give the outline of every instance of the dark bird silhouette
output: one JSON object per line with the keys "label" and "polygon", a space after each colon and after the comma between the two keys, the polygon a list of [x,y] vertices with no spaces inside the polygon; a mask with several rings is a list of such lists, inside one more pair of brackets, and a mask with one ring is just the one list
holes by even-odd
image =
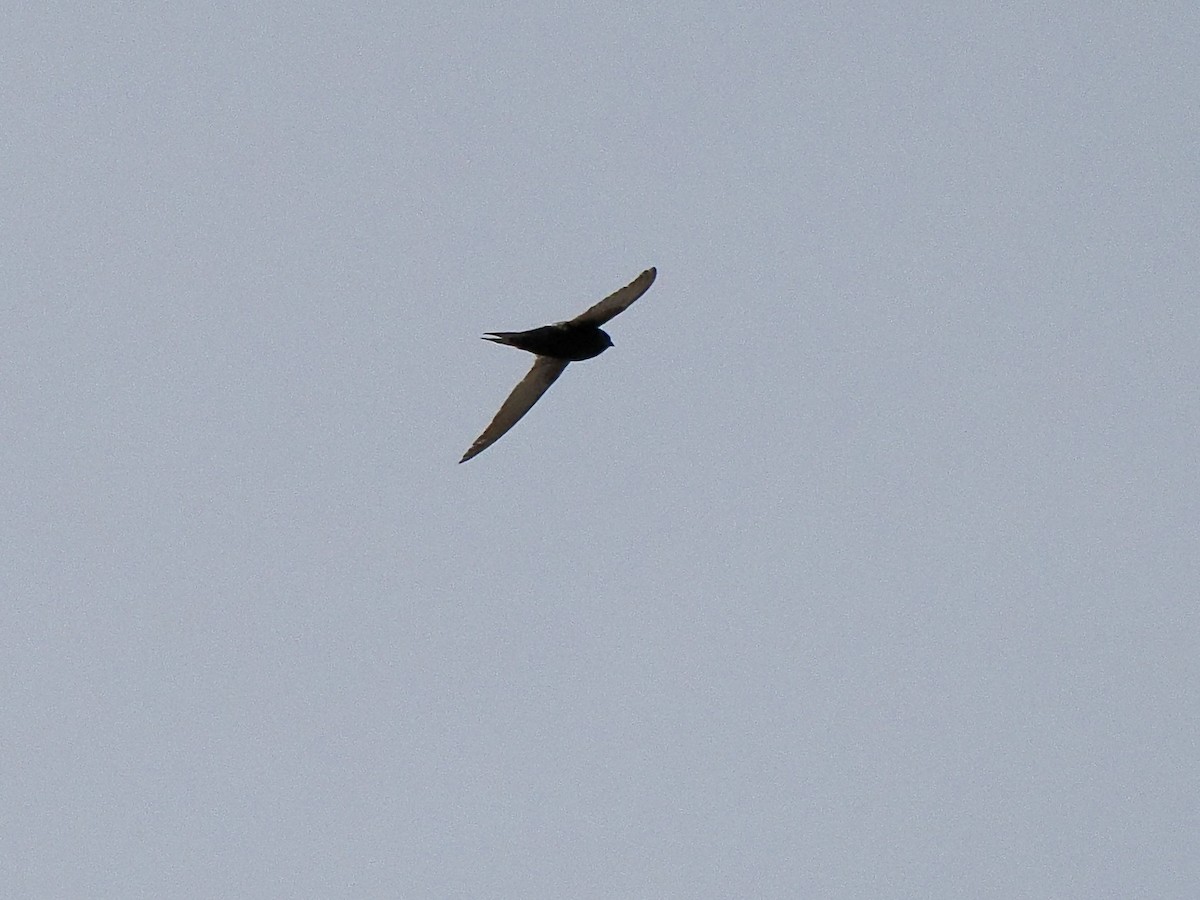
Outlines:
{"label": "dark bird silhouette", "polygon": [[520,420],[562,373],[570,362],[594,358],[613,345],[609,335],[599,327],[626,309],[647,291],[656,277],[656,268],[649,268],[629,284],[594,305],[574,319],[522,332],[489,332],[484,339],[534,353],[537,358],[532,368],[507,398],[492,421],[466,452],[460,461],[464,462],[476,456],[500,438]]}

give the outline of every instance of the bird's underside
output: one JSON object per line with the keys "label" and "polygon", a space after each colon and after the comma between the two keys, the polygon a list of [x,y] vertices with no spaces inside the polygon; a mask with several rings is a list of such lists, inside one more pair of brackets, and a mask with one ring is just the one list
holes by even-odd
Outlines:
{"label": "bird's underside", "polygon": [[594,358],[612,345],[609,336],[598,327],[589,325],[577,325],[565,322],[521,332],[506,332],[490,333],[483,339],[518,348],[537,355],[576,361]]}
{"label": "bird's underside", "polygon": [[562,373],[570,362],[595,357],[612,345],[611,338],[599,327],[632,305],[650,287],[656,277],[656,270],[652,268],[642,273],[631,283],[600,301],[572,320],[523,332],[490,332],[485,339],[534,353],[537,357],[534,365],[509,395],[492,421],[459,461],[464,462],[476,456],[500,438],[520,420]]}

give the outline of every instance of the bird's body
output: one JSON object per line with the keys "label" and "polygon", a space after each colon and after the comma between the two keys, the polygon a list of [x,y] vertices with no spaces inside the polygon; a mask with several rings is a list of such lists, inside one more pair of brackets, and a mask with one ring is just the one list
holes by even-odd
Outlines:
{"label": "bird's body", "polygon": [[571,320],[520,332],[489,332],[484,339],[527,351],[537,356],[534,366],[510,394],[490,424],[466,452],[460,462],[464,462],[480,453],[506,433],[536,402],[572,361],[586,360],[599,355],[613,345],[609,335],[599,327],[627,308],[649,288],[656,276],[656,270],[652,268],[642,273],[633,282],[597,303],[580,315]]}
{"label": "bird's body", "polygon": [[565,322],[521,332],[509,332],[489,333],[484,339],[521,349],[538,355],[571,361],[581,361],[597,356],[612,345],[610,337],[599,327],[588,325],[579,325]]}

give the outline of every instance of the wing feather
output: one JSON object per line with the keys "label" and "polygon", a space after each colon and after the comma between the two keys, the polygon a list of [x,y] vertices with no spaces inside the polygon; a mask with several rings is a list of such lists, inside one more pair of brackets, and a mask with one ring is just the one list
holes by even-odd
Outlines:
{"label": "wing feather", "polygon": [[629,284],[600,301],[578,316],[570,321],[574,324],[590,324],[598,327],[610,320],[630,306],[645,293],[654,282],[656,275],[656,268],[650,268],[643,272]]}
{"label": "wing feather", "polygon": [[530,370],[509,395],[492,421],[463,456],[460,463],[473,458],[499,439],[523,417],[567,367],[569,361],[540,355]]}

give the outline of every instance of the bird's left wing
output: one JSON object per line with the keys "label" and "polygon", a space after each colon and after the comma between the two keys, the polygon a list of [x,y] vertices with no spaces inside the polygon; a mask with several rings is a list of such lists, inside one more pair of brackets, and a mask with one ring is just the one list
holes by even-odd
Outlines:
{"label": "bird's left wing", "polygon": [[528,373],[509,395],[492,421],[459,461],[464,462],[476,456],[500,438],[522,418],[566,368],[569,361],[540,355]]}
{"label": "bird's left wing", "polygon": [[571,320],[571,324],[584,324],[601,326],[629,307],[649,289],[656,277],[656,268],[650,268],[642,273],[629,284],[600,301],[578,316]]}

